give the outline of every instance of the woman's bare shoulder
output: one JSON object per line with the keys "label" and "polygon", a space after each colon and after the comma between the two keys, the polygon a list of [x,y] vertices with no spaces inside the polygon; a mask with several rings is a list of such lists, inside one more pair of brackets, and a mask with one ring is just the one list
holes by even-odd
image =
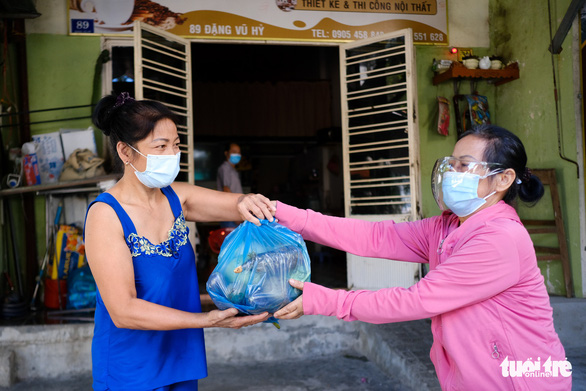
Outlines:
{"label": "woman's bare shoulder", "polygon": [[95,202],[89,209],[87,213],[86,222],[86,229],[94,227],[99,228],[112,229],[121,228],[121,224],[117,215],[114,209],[109,205],[103,202]]}

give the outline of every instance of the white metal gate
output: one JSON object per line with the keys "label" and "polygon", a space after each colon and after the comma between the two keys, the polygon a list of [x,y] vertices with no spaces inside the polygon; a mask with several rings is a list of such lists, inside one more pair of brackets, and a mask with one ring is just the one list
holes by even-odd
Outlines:
{"label": "white metal gate", "polygon": [[163,103],[175,113],[180,120],[177,126],[180,139],[180,149],[181,153],[180,170],[177,180],[194,184],[193,137],[193,115],[190,41],[184,39],[144,23],[134,22],[134,39],[135,95],[136,99],[142,99],[155,100]]}
{"label": "white metal gate", "polygon": [[[369,39],[357,41],[340,46],[340,61],[344,167],[345,216],[372,221],[391,219],[397,222],[415,219],[419,210],[420,190],[418,144],[416,69],[411,29],[407,29]],[[419,275],[419,264],[360,257],[348,253],[348,285],[353,288],[366,289],[377,289],[393,286],[407,287],[415,283]]]}

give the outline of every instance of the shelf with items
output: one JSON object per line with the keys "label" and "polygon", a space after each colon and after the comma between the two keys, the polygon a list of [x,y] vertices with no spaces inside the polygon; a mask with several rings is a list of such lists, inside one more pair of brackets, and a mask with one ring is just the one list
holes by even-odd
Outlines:
{"label": "shelf with items", "polygon": [[50,192],[58,192],[77,191],[82,188],[92,187],[98,185],[103,182],[116,181],[121,178],[121,174],[112,174],[108,175],[84,179],[72,181],[51,183],[52,184],[43,184],[28,186],[16,187],[16,188],[0,190],[0,198],[29,193],[33,193],[38,194]]}
{"label": "shelf with items", "polygon": [[454,61],[448,70],[440,73],[436,72],[433,78],[433,86],[449,80],[454,80],[454,81],[463,79],[475,81],[486,80],[493,83],[497,86],[517,79],[519,78],[519,70],[518,63],[512,63],[501,69],[468,69],[462,64]]}

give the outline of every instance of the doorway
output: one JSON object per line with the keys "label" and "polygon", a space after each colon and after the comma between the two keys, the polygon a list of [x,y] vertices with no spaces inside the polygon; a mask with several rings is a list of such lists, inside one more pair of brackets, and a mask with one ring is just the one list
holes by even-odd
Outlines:
{"label": "doorway", "polygon": [[[216,170],[223,161],[225,142],[238,142],[242,149],[243,160],[239,166],[244,192],[260,193],[300,208],[310,208],[328,215],[344,216],[344,203],[340,101],[339,54],[337,46],[308,46],[195,42],[191,44],[194,124],[194,184],[216,189]],[[115,93],[135,91],[135,79],[128,70],[134,68],[134,48],[129,40],[105,40],[104,48],[110,50],[112,60],[104,75],[104,91]],[[346,253],[307,242],[308,251],[312,259],[312,281],[331,287],[347,287]],[[219,224],[197,223],[197,230],[199,235],[198,262],[202,289],[217,260],[217,255],[212,253],[207,240],[210,232],[218,228]]]}
{"label": "doorway", "polygon": [[[195,184],[216,189],[216,170],[224,159],[224,147],[227,142],[236,142],[241,146],[243,158],[237,168],[241,176],[244,192],[260,193],[300,208],[310,208],[328,215],[344,216],[339,69],[339,51],[337,46],[316,46],[216,43],[197,42],[191,44],[193,89]],[[331,287],[347,287],[346,253],[312,243],[306,242],[312,262],[312,281]],[[202,246],[199,260],[202,264],[201,279],[205,281],[216,261],[206,246],[208,234],[219,226],[213,224],[197,224]]]}

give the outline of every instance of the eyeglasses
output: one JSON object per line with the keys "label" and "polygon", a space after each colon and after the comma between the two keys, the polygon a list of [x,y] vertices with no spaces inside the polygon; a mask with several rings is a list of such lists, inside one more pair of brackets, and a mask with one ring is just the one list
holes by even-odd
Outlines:
{"label": "eyeglasses", "polygon": [[503,170],[502,164],[478,161],[473,158],[466,157],[462,158],[449,157],[445,157],[437,160],[434,171],[440,174],[450,171],[453,172],[468,173],[486,177],[489,173],[493,174],[502,172]]}

